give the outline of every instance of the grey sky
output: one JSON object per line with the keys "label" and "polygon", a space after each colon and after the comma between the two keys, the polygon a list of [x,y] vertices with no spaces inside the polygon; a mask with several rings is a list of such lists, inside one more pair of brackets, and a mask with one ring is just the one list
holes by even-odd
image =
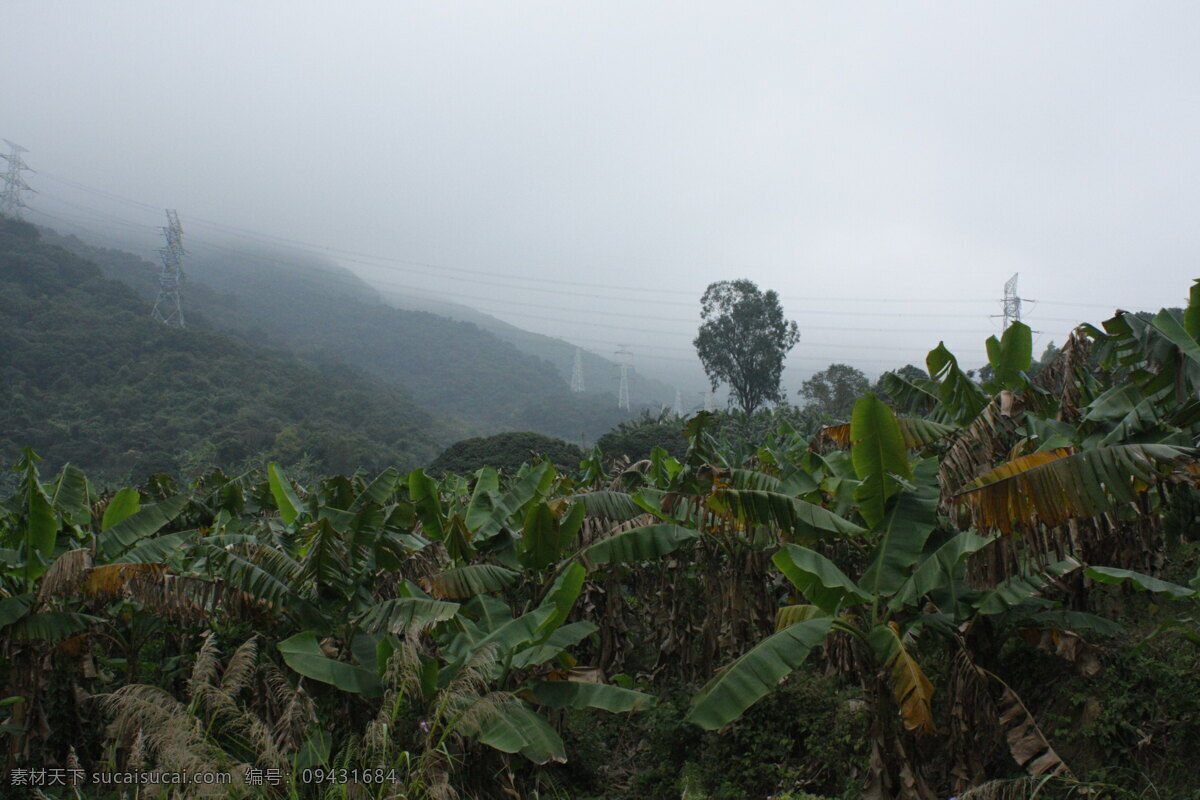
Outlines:
{"label": "grey sky", "polygon": [[[632,342],[638,367],[649,374],[690,361],[699,297],[709,281],[747,277],[780,292],[803,334],[787,375],[790,383],[835,360],[856,364],[869,373],[916,361],[941,338],[971,366],[981,362],[1004,281],[1016,271],[1039,347],[1063,339],[1073,320],[1102,320],[1116,305],[1131,309],[1183,304],[1199,250],[1200,6],[1189,3],[531,3],[65,2],[13,0],[0,33],[0,65],[6,75],[0,134],[29,148],[35,209],[129,233],[161,221],[152,208],[175,207],[194,242],[221,235],[208,221],[345,251],[342,262],[369,277],[454,297],[529,329],[566,337],[605,355]],[[109,201],[66,180],[146,204]],[[622,287],[604,290],[543,280]]]}

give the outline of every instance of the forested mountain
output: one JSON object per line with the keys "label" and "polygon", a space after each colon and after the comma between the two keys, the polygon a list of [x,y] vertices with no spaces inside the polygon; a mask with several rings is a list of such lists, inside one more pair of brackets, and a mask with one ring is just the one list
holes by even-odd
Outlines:
{"label": "forested mountain", "polygon": [[[375,290],[348,271],[313,256],[279,248],[257,248],[241,244],[235,249],[200,244],[190,245],[186,314],[257,344],[267,344],[319,362],[355,366],[409,393],[417,404],[446,422],[460,437],[526,429],[579,442],[593,440],[632,415],[617,408],[615,394],[572,394],[559,366],[528,353],[472,323],[422,311],[397,308],[384,302]],[[106,274],[134,286],[149,299],[156,290],[157,266],[131,253],[91,246],[77,238],[46,234],[63,246],[99,264]]]}
{"label": "forested mountain", "polygon": [[[550,361],[567,380],[572,373],[577,348],[569,342],[526,330],[459,303],[430,299],[393,289],[381,289],[380,293],[384,301],[401,308],[432,313],[453,319],[472,323],[501,339],[511,343],[523,352]],[[580,350],[585,380],[585,393],[615,395],[619,377],[619,364],[587,350]],[[637,402],[649,405],[672,404],[676,387],[643,375],[636,368],[630,371],[631,396]],[[681,384],[685,392],[698,392],[708,387],[697,363],[694,375],[683,377]]]}
{"label": "forested mountain", "polygon": [[[276,458],[297,464],[307,454],[315,467],[353,471],[360,466],[375,469],[394,464],[421,465],[455,437],[399,390],[346,366],[304,364],[291,356],[252,345],[206,327],[200,314],[187,330],[172,329],[150,320],[150,303],[125,284],[105,278],[98,266],[40,240],[36,227],[5,218],[0,221],[0,401],[0,455],[7,464],[15,460],[19,448],[31,447],[53,467],[69,461],[107,479],[183,470],[217,462],[229,469],[249,460]],[[189,295],[213,313],[234,301],[196,286]]]}

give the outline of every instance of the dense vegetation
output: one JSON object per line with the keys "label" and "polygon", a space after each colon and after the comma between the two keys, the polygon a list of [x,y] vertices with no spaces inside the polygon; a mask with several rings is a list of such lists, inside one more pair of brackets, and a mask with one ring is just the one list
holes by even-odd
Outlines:
{"label": "dense vegetation", "polygon": [[434,474],[450,472],[466,475],[488,466],[509,473],[515,472],[524,464],[542,460],[548,461],[560,471],[568,472],[574,469],[584,455],[581,449],[565,441],[530,432],[515,432],[463,440],[451,445],[429,464],[428,471]]}
{"label": "dense vegetation", "polygon": [[0,219],[0,406],[0,454],[11,461],[22,447],[34,447],[54,469],[69,461],[101,479],[115,480],[159,472],[189,471],[217,463],[229,468],[270,459],[327,472],[397,465],[412,468],[430,459],[451,436],[400,391],[345,366],[309,364],[199,326],[182,332],[151,321],[150,304],[125,285],[103,277],[98,267],[61,249],[43,244],[32,225]]}
{"label": "dense vegetation", "polygon": [[[572,394],[560,368],[473,324],[432,313],[397,308],[382,301],[377,292],[353,274],[314,257],[280,248],[265,248],[242,244],[237,249],[197,247],[188,260],[187,314],[203,324],[237,336],[257,346],[269,345],[321,364],[350,365],[408,393],[415,403],[461,437],[515,430],[530,430],[571,441],[594,440],[630,414],[618,408],[613,383],[605,392],[597,381],[586,394]],[[128,252],[92,247],[73,237],[55,237],[60,244],[98,264],[109,275],[150,296],[156,291],[157,268]],[[565,344],[554,350],[535,337],[533,351],[560,356]],[[529,336],[515,340],[527,347]]]}
{"label": "dense vegetation", "polygon": [[[238,779],[220,792],[189,785],[178,796],[445,798],[460,797],[902,799],[1020,797],[1200,798],[1190,759],[1200,743],[1200,679],[1195,670],[1200,450],[1200,283],[1183,318],[1119,314],[1100,327],[1082,326],[1033,381],[1030,329],[1018,323],[988,345],[990,378],[979,384],[941,344],[928,354],[927,373],[884,376],[891,406],[871,392],[855,401],[849,422],[806,433],[784,418],[760,436],[752,419],[731,422],[720,437],[707,413],[686,421],[687,450],[677,459],[660,448],[632,467],[614,467],[595,452],[568,473],[542,461],[503,475],[492,467],[435,481],[422,470],[336,476],[298,486],[275,464],[263,476],[211,473],[186,485],[160,475],[139,487],[101,493],[73,466],[46,480],[30,452],[16,465],[21,484],[0,509],[0,643],[9,768],[79,765],[86,770],[227,771]],[[251,769],[278,769],[278,785],[243,784]]]}

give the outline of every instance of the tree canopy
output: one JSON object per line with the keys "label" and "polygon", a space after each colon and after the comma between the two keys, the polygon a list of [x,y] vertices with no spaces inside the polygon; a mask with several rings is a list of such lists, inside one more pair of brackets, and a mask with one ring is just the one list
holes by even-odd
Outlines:
{"label": "tree canopy", "polygon": [[467,475],[485,466],[515,473],[522,465],[542,458],[553,463],[556,468],[563,471],[574,469],[583,456],[583,452],[576,446],[568,442],[533,432],[508,432],[491,436],[466,439],[455,443],[439,455],[429,466],[430,473],[450,472]]}
{"label": "tree canopy", "polygon": [[807,401],[807,407],[829,417],[847,417],[858,398],[866,394],[870,387],[869,381],[861,371],[851,366],[839,363],[833,364],[804,381],[798,394]]}
{"label": "tree canopy", "polygon": [[761,291],[753,281],[741,280],[710,283],[701,300],[702,323],[693,344],[714,390],[723,383],[728,384],[734,399],[745,412],[751,413],[765,403],[781,400],[780,382],[785,356],[799,340],[798,324],[785,318],[776,291]]}

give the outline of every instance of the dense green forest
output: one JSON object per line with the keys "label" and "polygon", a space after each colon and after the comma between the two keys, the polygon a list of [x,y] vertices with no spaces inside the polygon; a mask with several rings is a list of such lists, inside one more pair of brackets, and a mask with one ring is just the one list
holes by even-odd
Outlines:
{"label": "dense green forest", "polygon": [[[309,254],[242,243],[235,249],[198,245],[188,259],[187,312],[201,324],[233,334],[253,344],[271,346],[322,364],[348,364],[399,388],[461,437],[527,429],[572,441],[592,441],[630,415],[618,408],[611,380],[607,391],[572,394],[561,366],[543,359],[575,352],[568,344],[530,335],[517,339],[539,355],[533,355],[471,322],[461,321],[425,311],[398,308],[383,301],[378,293],[355,275]],[[129,284],[151,300],[156,290],[157,267],[128,252],[91,246],[76,238],[47,233],[55,242],[99,265],[107,275]],[[602,368],[591,356],[592,375]],[[602,372],[611,379],[611,363]],[[659,385],[658,395],[671,391]]]}
{"label": "dense green forest", "polygon": [[431,474],[447,473],[470,474],[484,467],[490,467],[507,472],[514,472],[525,463],[543,460],[549,462],[561,471],[571,471],[583,457],[581,449],[567,442],[531,432],[512,432],[468,439],[457,442],[437,456],[429,465],[428,470]]}
{"label": "dense green forest", "polygon": [[401,391],[354,368],[331,363],[313,364],[207,328],[198,314],[195,326],[182,332],[151,321],[149,302],[124,284],[104,277],[95,265],[41,241],[34,226],[4,218],[0,225],[0,450],[9,461],[24,447],[34,447],[52,469],[69,462],[87,470],[97,479],[142,478],[155,472],[187,472],[217,463],[229,468],[266,459],[323,471],[349,471],[397,465],[411,468],[427,462],[455,436]]}
{"label": "dense green forest", "polygon": [[[228,786],[173,786],[171,797],[347,798],[471,798],[877,800],[1016,798],[1200,798],[1191,758],[1200,744],[1200,675],[1195,671],[1200,568],[1200,281],[1183,316],[1118,314],[1099,326],[1081,325],[1035,376],[1030,329],[1018,322],[988,344],[988,376],[976,381],[942,344],[930,351],[925,369],[884,374],[877,392],[856,397],[845,424],[820,424],[791,410],[647,420],[615,433],[631,450],[614,459],[595,448],[572,466],[537,460],[506,471],[489,466],[441,477],[393,468],[301,479],[275,462],[253,474],[215,470],[189,481],[162,475],[119,491],[103,490],[76,466],[47,472],[30,451],[15,464],[19,483],[0,507],[0,696],[9,780],[30,782],[49,769],[82,770],[87,797],[118,798],[120,789],[99,784],[111,773],[229,775]],[[37,248],[28,227],[9,228],[13,286],[29,295]],[[69,262],[95,292],[128,296],[81,262]],[[55,799],[82,795],[44,784],[38,790]],[[165,796],[139,788],[125,797]]]}

